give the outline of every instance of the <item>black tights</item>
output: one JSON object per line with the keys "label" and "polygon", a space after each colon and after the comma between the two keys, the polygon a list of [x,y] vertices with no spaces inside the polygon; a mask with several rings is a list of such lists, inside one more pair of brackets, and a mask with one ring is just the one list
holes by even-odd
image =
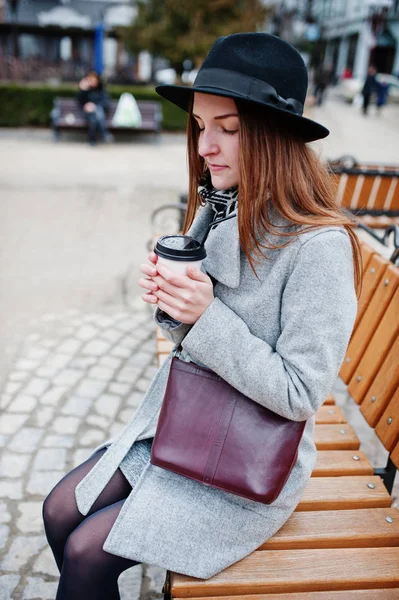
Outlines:
{"label": "black tights", "polygon": [[96,501],[86,518],[78,511],[75,499],[75,488],[99,459],[106,450],[102,450],[65,476],[51,492],[44,502],[43,515],[46,535],[61,575],[56,600],[120,600],[117,581],[120,573],[138,563],[106,552],[102,548],[124,502],[132,488],[119,469],[118,469]]}

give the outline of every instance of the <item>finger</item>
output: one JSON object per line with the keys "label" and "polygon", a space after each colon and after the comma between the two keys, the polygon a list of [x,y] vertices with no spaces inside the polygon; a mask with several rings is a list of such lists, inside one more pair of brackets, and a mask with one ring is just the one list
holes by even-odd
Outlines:
{"label": "finger", "polygon": [[151,252],[148,257],[149,261],[154,264],[156,264],[158,259],[158,257],[155,252]]}
{"label": "finger", "polygon": [[154,294],[159,301],[161,301],[174,309],[174,310],[181,311],[184,309],[184,304],[180,299],[175,297],[175,296],[169,294],[161,289],[158,290],[154,292]]}
{"label": "finger", "polygon": [[176,320],[177,321],[182,322],[180,317],[181,317],[180,313],[174,308],[170,306],[166,303],[160,300],[158,300],[157,304],[158,308],[168,314],[171,318]]}
{"label": "finger", "polygon": [[206,274],[196,267],[190,266],[189,266],[187,270],[187,274],[189,278],[193,279],[193,280],[212,284],[212,282],[207,274]]}
{"label": "finger", "polygon": [[158,273],[157,269],[155,266],[146,264],[145,263],[140,266],[140,270],[141,272],[149,277],[155,277]]}
{"label": "finger", "polygon": [[160,275],[153,277],[152,279],[159,289],[164,291],[171,296],[175,298],[183,301],[187,301],[191,293],[195,291],[193,282],[191,282],[189,278],[186,278],[186,287],[178,287],[167,281]]}
{"label": "finger", "polygon": [[158,298],[152,294],[145,294],[140,297],[144,300],[144,301],[150,304],[157,304],[158,302]]}
{"label": "finger", "polygon": [[155,291],[159,289],[157,284],[151,279],[145,278],[140,278],[138,281],[138,285],[143,288],[151,291]]}
{"label": "finger", "polygon": [[157,263],[157,270],[163,279],[174,286],[182,288],[186,288],[188,283],[188,279],[186,275],[181,274],[174,271],[168,267],[162,264]]}

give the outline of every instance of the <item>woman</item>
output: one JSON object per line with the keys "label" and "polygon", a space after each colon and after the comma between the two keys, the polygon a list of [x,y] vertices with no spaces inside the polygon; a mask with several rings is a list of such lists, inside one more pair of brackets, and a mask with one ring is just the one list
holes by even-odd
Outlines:
{"label": "woman", "polygon": [[269,506],[209,487],[150,464],[150,451],[170,367],[170,357],[159,370],[134,417],[107,451],[104,447],[62,480],[47,499],[43,510],[47,535],[61,572],[58,600],[88,598],[118,599],[117,576],[125,569],[141,561],[200,578],[209,578],[255,550],[285,523],[298,503],[315,464],[314,415],[333,386],[348,343],[357,309],[355,287],[359,279],[359,254],[350,219],[336,204],[329,175],[305,142],[328,135],[326,128],[301,116],[307,88],[307,71],[299,54],[285,42],[269,34],[249,33],[218,38],[204,62],[193,87],[159,86],[157,92],[188,111],[188,148],[190,184],[186,226],[192,236],[200,239],[215,216],[238,215],[212,229],[206,243],[207,254],[202,271],[190,268],[186,277],[158,264],[152,252],[139,284],[146,290],[143,299],[156,307],[155,319],[175,343],[182,345],[181,359],[208,367],[254,401],[292,420],[307,422],[299,448],[297,461],[278,499]]}
{"label": "woman", "polygon": [[77,99],[88,125],[88,140],[90,145],[95,145],[97,138],[97,131],[99,132],[102,139],[107,142],[112,140],[112,136],[109,133],[106,127],[106,115],[109,108],[109,96],[105,91],[100,77],[95,71],[91,71],[79,82],[79,91]]}

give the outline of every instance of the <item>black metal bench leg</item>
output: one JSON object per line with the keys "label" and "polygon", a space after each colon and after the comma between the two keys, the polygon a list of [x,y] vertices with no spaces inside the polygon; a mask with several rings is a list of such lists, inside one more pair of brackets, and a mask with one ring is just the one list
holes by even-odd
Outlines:
{"label": "black metal bench leg", "polygon": [[163,596],[164,600],[171,600],[171,592],[170,575],[170,571],[166,571],[166,577],[164,585],[162,589]]}

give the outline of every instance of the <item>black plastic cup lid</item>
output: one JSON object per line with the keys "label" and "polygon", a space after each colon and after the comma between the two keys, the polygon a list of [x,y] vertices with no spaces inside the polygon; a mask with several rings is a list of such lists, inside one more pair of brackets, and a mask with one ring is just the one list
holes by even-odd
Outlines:
{"label": "black plastic cup lid", "polygon": [[168,260],[183,261],[196,261],[203,260],[206,256],[206,251],[200,242],[189,236],[181,235],[166,235],[159,238],[155,245],[154,252],[159,256]]}

